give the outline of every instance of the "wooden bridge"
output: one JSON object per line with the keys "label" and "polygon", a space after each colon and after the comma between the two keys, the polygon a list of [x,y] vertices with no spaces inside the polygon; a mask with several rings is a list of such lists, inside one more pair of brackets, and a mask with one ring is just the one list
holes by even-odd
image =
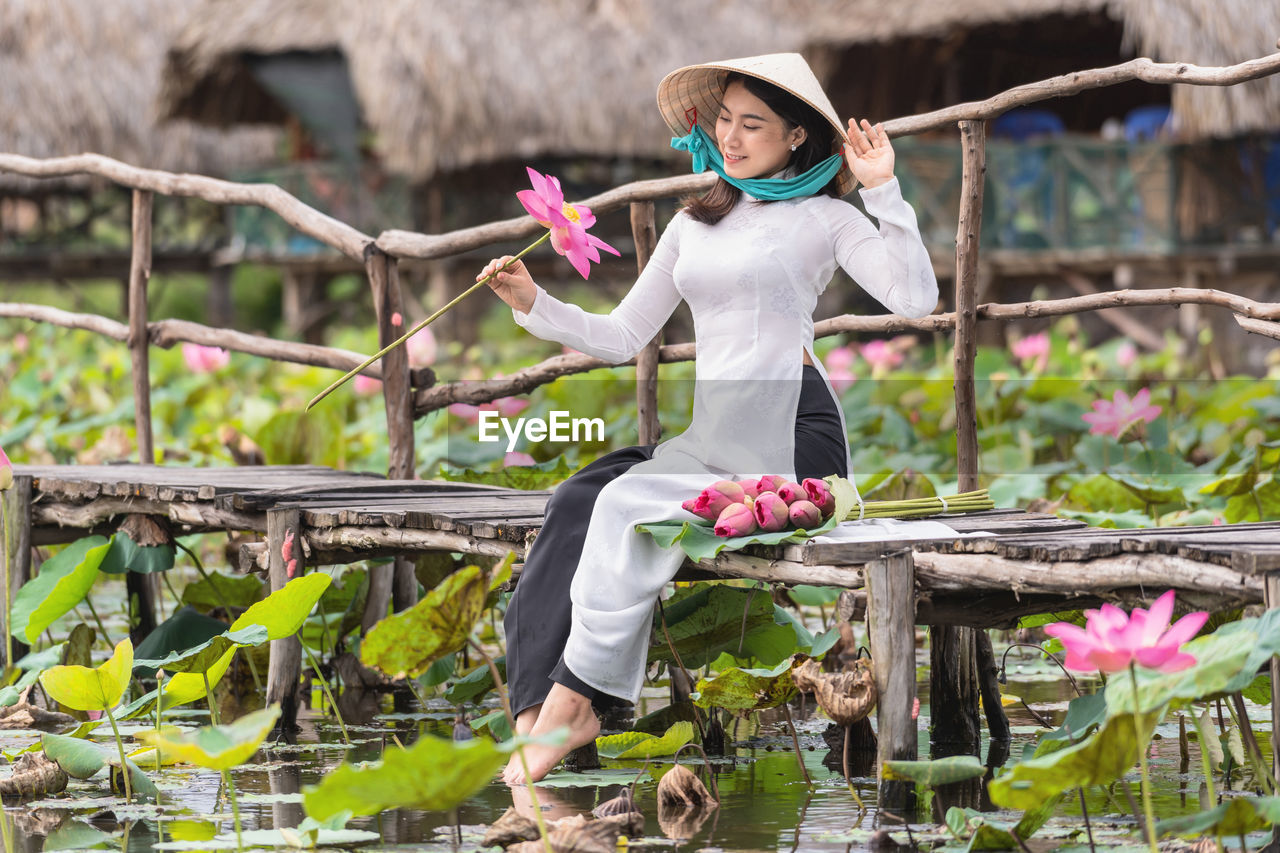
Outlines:
{"label": "wooden bridge", "polygon": [[[1132,606],[1172,587],[1185,605],[1217,611],[1253,604],[1280,606],[1280,522],[1180,528],[1102,529],[1046,514],[995,509],[984,513],[938,517],[958,533],[984,531],[991,534],[911,542],[807,542],[799,545],[759,546],[683,566],[683,579],[734,578],[784,585],[809,584],[842,587],[841,615],[866,619],[882,697],[877,714],[881,758],[915,757],[917,735],[910,711],[915,692],[915,625],[962,626],[961,630],[1012,626],[1020,616],[1112,602]],[[328,565],[425,551],[523,557],[539,529],[549,491],[523,491],[451,482],[387,480],[379,476],[308,466],[277,466],[212,469],[134,465],[19,467],[9,496],[15,589],[30,575],[32,546],[67,542],[93,533],[112,534],[129,515],[165,518],[176,536],[205,532],[252,531],[266,538],[240,547],[239,569],[267,575],[274,591],[288,581],[281,548],[290,531],[301,544],[300,566]],[[933,719],[978,738],[977,704],[981,693],[993,738],[1007,733],[993,670],[977,672],[982,656],[965,667],[935,657],[947,652],[946,644],[934,644]],[[417,599],[412,564],[399,560],[372,567],[365,626]],[[297,637],[272,642],[267,698],[293,707],[300,676],[300,646]],[[983,631],[975,631],[978,645],[989,643]],[[1280,686],[1273,660],[1273,690]]]}

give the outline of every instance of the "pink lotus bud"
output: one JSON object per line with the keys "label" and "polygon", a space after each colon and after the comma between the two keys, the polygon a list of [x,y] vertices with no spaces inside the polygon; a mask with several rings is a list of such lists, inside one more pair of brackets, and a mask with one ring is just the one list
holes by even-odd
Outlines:
{"label": "pink lotus bud", "polygon": [[782,477],[778,475],[767,475],[759,479],[757,487],[759,493],[772,492],[776,493],[781,486],[785,485],[787,481]]}
{"label": "pink lotus bud", "polygon": [[755,498],[760,494],[759,481],[755,479],[744,479],[736,481],[737,485],[743,489],[744,494],[748,497]]}
{"label": "pink lotus bud", "polygon": [[798,528],[807,530],[819,526],[823,519],[821,511],[810,501],[806,499],[800,499],[791,504],[788,509],[789,517],[792,524]]}
{"label": "pink lotus bud", "polygon": [[776,491],[779,497],[781,498],[789,505],[793,503],[797,500],[807,499],[807,493],[801,485],[793,482],[786,482],[779,487]]}
{"label": "pink lotus bud", "polygon": [[826,482],[815,478],[806,478],[802,484],[808,498],[820,511],[825,519],[835,510],[835,501]]}
{"label": "pink lotus bud", "polygon": [[403,325],[403,318],[400,312],[394,312],[391,317],[391,325],[398,326]]}
{"label": "pink lotus bud", "polygon": [[3,448],[0,448],[0,491],[9,489],[13,483],[13,478],[12,465]]}
{"label": "pink lotus bud", "polygon": [[788,518],[788,508],[784,500],[772,492],[764,492],[756,500],[753,508],[756,523],[763,532],[773,532],[782,530],[787,526]]}
{"label": "pink lotus bud", "polygon": [[718,518],[718,514],[714,514],[709,511],[709,504],[700,497],[684,501],[681,505],[683,509],[703,519],[714,522]]}
{"label": "pink lotus bud", "polygon": [[734,503],[727,506],[717,518],[714,528],[715,535],[723,537],[732,537],[749,535],[756,530],[757,524],[752,510],[743,503]]}
{"label": "pink lotus bud", "polygon": [[723,509],[731,504],[742,502],[747,495],[739,484],[728,480],[721,480],[714,483],[702,492],[697,500],[705,500],[705,508],[711,518],[718,518]]}

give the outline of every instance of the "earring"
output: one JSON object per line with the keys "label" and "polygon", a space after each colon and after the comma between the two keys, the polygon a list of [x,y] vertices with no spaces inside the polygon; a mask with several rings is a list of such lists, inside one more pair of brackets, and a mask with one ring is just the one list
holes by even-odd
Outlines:
{"label": "earring", "polygon": [[790,150],[793,152],[797,150],[797,146],[793,143],[790,147]]}

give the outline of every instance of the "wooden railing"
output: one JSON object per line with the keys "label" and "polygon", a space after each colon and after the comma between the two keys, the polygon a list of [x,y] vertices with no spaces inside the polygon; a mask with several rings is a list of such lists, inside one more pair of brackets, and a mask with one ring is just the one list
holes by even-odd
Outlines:
{"label": "wooden railing", "polygon": [[[96,154],[44,159],[0,153],[0,170],[41,179],[90,173],[134,190],[128,325],[101,316],[71,313],[40,305],[0,302],[0,316],[28,319],[92,331],[126,342],[131,349],[139,461],[153,461],[148,348],[183,342],[217,346],[270,359],[347,370],[363,361],[359,354],[335,348],[288,342],[177,320],[147,321],[147,290],[151,269],[151,207],[154,194],[195,197],[218,204],[256,205],[272,211],[297,230],[364,265],[372,294],[381,345],[400,334],[390,318],[403,310],[397,260],[443,258],[502,241],[530,237],[542,228],[528,216],[436,235],[390,230],[375,238],[313,208],[272,184],[246,184],[139,168]],[[911,321],[897,316],[839,316],[815,324],[818,337],[844,332],[955,331],[959,488],[976,488],[978,473],[973,371],[975,323],[980,319],[1005,321],[1135,305],[1210,304],[1230,310],[1245,330],[1280,339],[1280,303],[1262,303],[1218,291],[1182,288],[1101,293],[1067,299],[1015,304],[975,304],[985,156],[985,121],[1019,106],[1131,80],[1162,84],[1231,85],[1280,72],[1280,53],[1225,67],[1204,67],[1139,59],[1115,66],[1072,73],[1011,89],[989,99],[884,122],[887,133],[899,137],[959,124],[964,154],[957,242],[954,311]],[[388,476],[402,480],[414,477],[413,418],[456,402],[477,403],[527,391],[565,375],[598,369],[607,363],[582,355],[556,356],[499,381],[457,382],[436,386],[431,370],[411,371],[403,347],[364,372],[383,381],[390,454]],[[600,215],[630,205],[639,266],[643,268],[655,242],[653,201],[687,195],[710,186],[715,176],[704,174],[628,184],[582,201]],[[641,444],[657,441],[656,364],[694,358],[693,344],[661,345],[656,337],[636,360]]]}

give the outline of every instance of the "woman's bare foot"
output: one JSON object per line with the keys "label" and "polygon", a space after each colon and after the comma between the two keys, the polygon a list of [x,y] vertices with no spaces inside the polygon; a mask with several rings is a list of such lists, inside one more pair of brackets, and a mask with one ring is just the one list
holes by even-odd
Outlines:
{"label": "woman's bare foot", "polygon": [[510,785],[524,784],[526,780],[525,765],[528,769],[528,778],[535,782],[541,780],[570,752],[594,740],[601,729],[589,699],[556,682],[543,704],[530,734],[536,737],[563,728],[569,728],[568,738],[560,745],[535,744],[524,747],[524,764],[518,754],[514,755],[502,779]]}
{"label": "woman's bare foot", "polygon": [[[515,735],[527,735],[531,733],[536,723],[542,704],[537,704],[524,710],[516,716],[515,721],[516,725],[515,730]],[[519,754],[513,753],[508,764],[504,769],[502,776],[504,782],[509,775],[521,770]]]}

